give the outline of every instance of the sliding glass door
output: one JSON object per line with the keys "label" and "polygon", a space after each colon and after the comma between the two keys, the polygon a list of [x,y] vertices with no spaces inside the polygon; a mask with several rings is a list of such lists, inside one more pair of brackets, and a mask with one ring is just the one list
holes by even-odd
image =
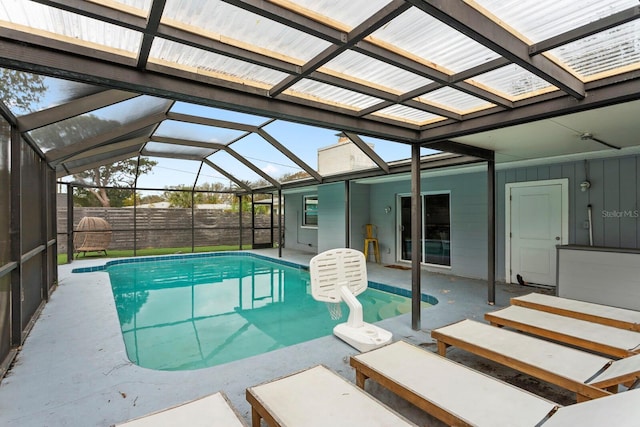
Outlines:
{"label": "sliding glass door", "polygon": [[[420,244],[420,263],[450,266],[450,193],[430,193],[421,195],[422,213],[422,240]],[[399,245],[399,259],[408,261],[412,259],[411,252],[413,244],[411,234],[411,196],[401,194],[398,198],[399,227],[398,225]]]}

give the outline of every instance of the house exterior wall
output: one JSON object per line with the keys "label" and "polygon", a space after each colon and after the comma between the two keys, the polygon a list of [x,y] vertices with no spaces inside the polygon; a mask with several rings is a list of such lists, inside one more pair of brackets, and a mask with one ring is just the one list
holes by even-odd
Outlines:
{"label": "house exterior wall", "polygon": [[[496,281],[505,281],[505,185],[511,183],[567,178],[569,183],[569,217],[568,244],[589,245],[589,234],[583,223],[588,219],[587,206],[592,204],[593,242],[595,246],[623,248],[640,248],[640,154],[612,157],[552,163],[544,165],[499,169],[496,174]],[[425,266],[427,270],[466,277],[487,279],[487,187],[486,167],[473,166],[470,170],[451,170],[449,174],[440,171],[433,176],[422,177],[421,193],[450,192],[451,216],[451,267]],[[399,221],[397,206],[398,195],[410,195],[410,179],[374,184],[352,183],[350,187],[349,246],[363,251],[364,224],[371,223],[377,226],[382,264],[389,264],[398,262],[397,225]],[[345,217],[344,206],[345,195],[344,184],[325,184],[309,194],[318,194],[319,208],[319,229],[309,230],[301,228],[302,193],[287,196],[286,247],[317,253],[330,248],[343,246]],[[580,183],[587,179],[592,183],[587,192],[580,191]],[[387,213],[386,207],[391,207],[391,211]]]}
{"label": "house exterior wall", "polygon": [[345,247],[346,243],[345,233],[346,227],[346,195],[345,184],[341,182],[318,186],[318,253],[335,248]]}
{"label": "house exterior wall", "polygon": [[[497,280],[505,280],[505,184],[519,182],[566,178],[569,182],[569,239],[568,244],[589,245],[589,230],[584,226],[588,218],[588,204],[592,205],[593,239],[593,246],[621,248],[638,248],[640,244],[640,207],[638,201],[640,197],[640,155],[624,156],[576,161],[554,164],[501,170],[496,173],[497,202],[496,243],[497,268],[496,275]],[[580,183],[588,179],[592,186],[585,192],[580,191]]]}
{"label": "house exterior wall", "polygon": [[291,193],[284,196],[285,209],[284,222],[284,247],[289,249],[313,253],[317,253],[318,243],[318,229],[315,227],[303,227],[303,204],[305,195],[316,195],[318,190],[314,189],[304,193]]}
{"label": "house exterior wall", "polygon": [[[429,177],[421,179],[421,192],[450,192],[451,240],[451,267],[424,266],[428,270],[467,277],[486,278],[487,267],[486,262],[487,239],[486,176],[485,172],[477,172],[454,175]],[[382,263],[393,263],[397,261],[398,247],[396,225],[398,220],[397,203],[397,195],[410,195],[410,180],[369,185],[371,222],[378,226],[378,237],[381,248]],[[393,209],[387,214],[385,209],[388,205]]]}

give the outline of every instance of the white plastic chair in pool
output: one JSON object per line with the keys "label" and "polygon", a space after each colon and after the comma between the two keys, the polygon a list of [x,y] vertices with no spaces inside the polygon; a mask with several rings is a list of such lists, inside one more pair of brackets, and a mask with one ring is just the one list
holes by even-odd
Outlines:
{"label": "white plastic chair in pool", "polygon": [[340,248],[326,251],[313,257],[310,262],[310,272],[312,296],[315,300],[329,303],[338,304],[343,300],[350,309],[347,322],[339,324],[334,327],[333,333],[353,347],[362,352],[372,350],[387,344],[392,340],[392,334],[388,331],[363,321],[363,307],[356,297],[367,289],[368,285],[366,266],[366,261],[362,252],[352,249]]}

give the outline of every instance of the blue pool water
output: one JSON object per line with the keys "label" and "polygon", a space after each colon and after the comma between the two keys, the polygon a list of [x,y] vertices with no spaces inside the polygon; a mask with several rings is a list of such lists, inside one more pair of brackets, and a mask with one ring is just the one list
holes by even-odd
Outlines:
{"label": "blue pool water", "polygon": [[[149,259],[120,260],[111,262],[104,268],[109,274],[127,353],[130,360],[140,366],[160,370],[192,370],[216,365],[244,358],[331,334],[334,325],[346,321],[348,310],[343,303],[343,318],[333,321],[326,305],[311,298],[309,271],[293,264],[284,264],[246,253],[241,255],[229,254],[225,256],[189,256]],[[375,286],[392,289],[388,286],[371,283],[369,289],[358,297],[363,306],[365,322],[373,322],[410,311],[410,298],[371,288]],[[423,301],[438,303],[433,297],[423,295]]]}

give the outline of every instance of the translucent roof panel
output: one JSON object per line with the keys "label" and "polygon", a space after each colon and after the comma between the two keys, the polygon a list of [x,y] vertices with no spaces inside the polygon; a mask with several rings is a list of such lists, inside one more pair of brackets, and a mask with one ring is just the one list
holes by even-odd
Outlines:
{"label": "translucent roof panel", "polygon": [[164,120],[153,135],[155,136],[197,141],[220,144],[226,144],[246,134],[246,132],[232,129],[211,126],[192,123],[173,120]]}
{"label": "translucent roof panel", "polygon": [[406,122],[418,125],[420,125],[445,119],[444,117],[410,107],[396,104],[374,112],[373,115]]}
{"label": "translucent roof panel", "polygon": [[183,69],[221,79],[267,89],[284,79],[289,74],[218,54],[160,38],[155,38],[150,52],[149,61],[174,68]]}
{"label": "translucent roof panel", "polygon": [[638,6],[637,0],[549,0],[541,0],[534,2],[494,0],[475,0],[475,2],[495,16],[502,25],[509,24],[512,30],[524,36],[525,40],[531,43],[536,43],[611,15],[631,7]]}
{"label": "translucent roof panel", "polygon": [[4,21],[33,30],[38,30],[48,32],[58,39],[66,42],[96,47],[101,49],[108,48],[112,52],[134,58],[140,46],[142,38],[141,33],[108,23],[30,1],[22,0],[3,0],[0,10],[0,21]]}
{"label": "translucent roof panel", "polygon": [[387,44],[396,45],[392,48],[403,50],[424,64],[437,67],[440,71],[450,74],[456,73],[490,61],[499,58],[499,55],[427,14],[415,8],[411,8],[407,11],[380,29],[372,33],[371,37],[374,41],[379,40]]}
{"label": "translucent roof panel", "polygon": [[30,113],[43,110],[105,90],[101,87],[19,71],[0,68],[0,80],[4,82],[11,82],[15,91],[5,91],[0,89],[2,99],[13,114],[19,117]]}
{"label": "translucent roof panel", "polygon": [[[81,170],[90,165],[99,164],[109,165],[121,160],[137,157],[139,146],[130,146],[94,155],[90,157],[64,162],[64,167],[68,170],[73,172],[75,170]],[[127,183],[121,183],[123,182],[117,184],[117,186],[131,186]]]}
{"label": "translucent roof panel", "polygon": [[252,134],[230,145],[232,149],[255,165],[261,170],[279,181],[284,177],[294,174],[298,174],[303,170],[266,140],[257,134]]}
{"label": "translucent roof panel", "polygon": [[143,155],[148,156],[160,156],[164,157],[169,156],[175,156],[176,158],[195,159],[201,159],[213,153],[213,150],[204,148],[187,146],[174,144],[169,144],[154,142],[148,142],[145,146],[142,152]]}
{"label": "translucent roof panel", "polygon": [[[316,14],[315,18],[334,27],[347,31],[355,27],[372,15],[390,3],[390,0],[351,0],[347,2],[337,2],[334,0],[296,0],[294,5],[307,9],[304,14]],[[288,2],[283,2],[285,7]]]}
{"label": "translucent roof panel", "polygon": [[425,94],[417,98],[418,101],[423,102],[463,114],[482,109],[491,107],[494,105],[484,100],[449,87],[444,87],[442,88]]}
{"label": "translucent roof panel", "polygon": [[228,153],[221,150],[208,157],[209,162],[210,161],[221,169],[235,178],[246,183],[252,187],[261,186],[264,178],[247,166]]}
{"label": "translucent roof panel", "polygon": [[556,57],[572,70],[588,80],[600,77],[604,73],[615,71],[627,71],[640,68],[640,20],[636,20],[626,24],[613,28],[549,51],[550,54]]}
{"label": "translucent roof panel", "polygon": [[539,94],[543,91],[548,91],[557,89],[546,81],[540,78],[534,74],[515,64],[510,64],[506,66],[474,77],[467,82],[483,86],[500,95],[511,100]]}
{"label": "translucent roof panel", "polygon": [[326,64],[327,65],[319,70],[359,82],[363,82],[368,85],[372,85],[386,91],[399,95],[433,82],[431,80],[370,57],[364,55],[353,51],[346,51]]}
{"label": "translucent roof panel", "polygon": [[315,101],[354,110],[359,110],[367,108],[381,102],[381,99],[370,96],[357,92],[327,84],[307,79],[303,79],[294,85],[284,93],[291,95],[311,99]]}
{"label": "translucent roof panel", "polygon": [[207,1],[173,0],[167,2],[163,14],[163,22],[183,29],[233,45],[272,56],[277,56],[290,62],[301,64],[308,61],[328,47],[329,43],[284,25],[236,7],[221,1]]}
{"label": "translucent roof panel", "polygon": [[144,157],[157,163],[148,174],[140,175],[137,182],[137,187],[142,188],[161,189],[166,188],[186,186],[190,187],[194,185],[202,161],[175,159],[159,157]]}
{"label": "translucent roof panel", "polygon": [[267,122],[271,119],[265,117],[237,112],[199,105],[182,102],[176,102],[171,108],[170,112],[178,113],[202,117],[233,122],[241,124],[246,124],[255,126],[259,126]]}
{"label": "translucent roof panel", "polygon": [[[138,13],[142,16],[148,16],[153,0],[110,0],[113,2],[118,4],[120,9],[122,9]],[[97,3],[104,4],[105,2],[103,1],[89,0]]]}
{"label": "translucent roof panel", "polygon": [[89,113],[74,117],[28,132],[43,152],[56,148],[65,147],[113,130],[135,121],[143,117],[164,111],[168,109],[172,101],[148,96],[139,96]]}

